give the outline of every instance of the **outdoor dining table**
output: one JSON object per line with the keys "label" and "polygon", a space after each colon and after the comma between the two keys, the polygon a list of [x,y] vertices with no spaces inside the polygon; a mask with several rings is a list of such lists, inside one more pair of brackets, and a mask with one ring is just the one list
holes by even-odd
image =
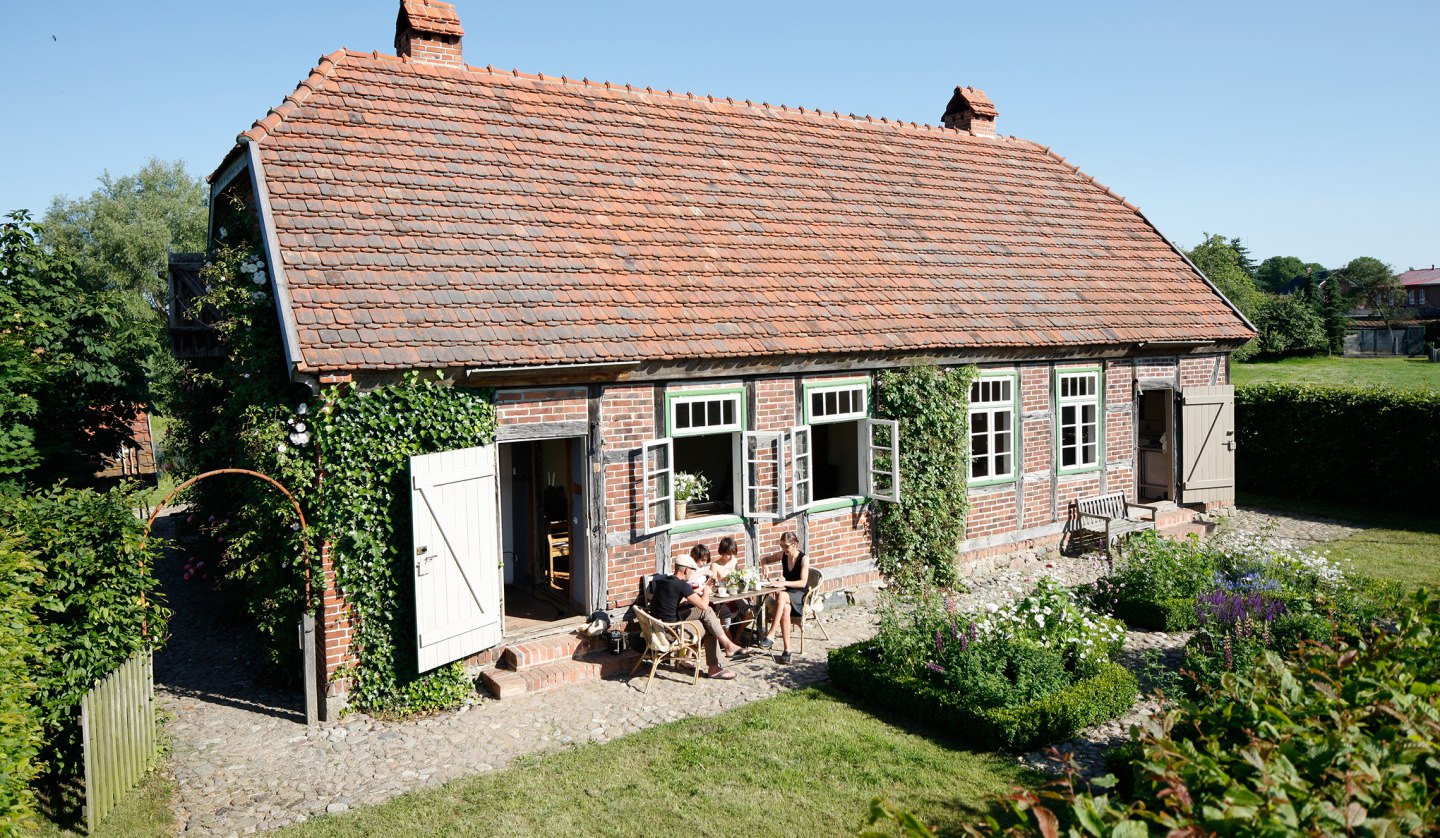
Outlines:
{"label": "outdoor dining table", "polygon": [[783,586],[778,584],[763,584],[758,588],[720,596],[714,593],[710,598],[711,607],[719,604],[733,602],[741,600],[754,600],[754,625],[757,636],[762,637],[767,633],[768,628],[765,610],[763,603],[764,598],[787,589]]}

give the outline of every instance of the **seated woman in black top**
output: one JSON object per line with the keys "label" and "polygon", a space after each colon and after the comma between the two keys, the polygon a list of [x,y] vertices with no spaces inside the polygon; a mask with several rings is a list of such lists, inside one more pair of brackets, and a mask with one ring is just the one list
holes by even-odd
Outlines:
{"label": "seated woman in black top", "polygon": [[735,658],[743,649],[730,640],[709,602],[709,587],[702,584],[697,588],[693,585],[691,577],[698,569],[696,564],[688,555],[675,558],[673,575],[661,575],[654,579],[650,610],[651,615],[664,622],[699,621],[705,630],[704,645],[707,663],[707,677],[729,680],[736,677],[734,672],[723,669],[719,661],[719,648],[723,647],[727,656]]}
{"label": "seated woman in black top", "polygon": [[783,653],[776,659],[785,665],[791,662],[790,641],[790,630],[792,618],[800,619],[809,576],[810,563],[807,553],[799,550],[799,541],[794,532],[784,532],[780,538],[780,552],[762,559],[761,565],[781,563],[782,579],[778,582],[787,590],[777,593],[775,597],[776,617],[763,640],[758,644],[763,648],[771,648],[774,644],[773,637],[778,628],[781,632]]}

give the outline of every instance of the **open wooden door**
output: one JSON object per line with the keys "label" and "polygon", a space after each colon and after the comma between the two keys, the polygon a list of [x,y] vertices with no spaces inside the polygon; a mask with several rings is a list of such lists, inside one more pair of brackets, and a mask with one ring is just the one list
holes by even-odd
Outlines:
{"label": "open wooden door", "polygon": [[417,624],[418,669],[421,673],[499,644],[503,625],[500,530],[497,502],[496,450],[495,445],[411,457],[414,570]]}
{"label": "open wooden door", "polygon": [[1185,504],[1233,500],[1235,492],[1235,455],[1234,388],[1229,385],[1186,387],[1181,394],[1181,421],[1179,430],[1181,438],[1181,478],[1179,482],[1179,500]]}

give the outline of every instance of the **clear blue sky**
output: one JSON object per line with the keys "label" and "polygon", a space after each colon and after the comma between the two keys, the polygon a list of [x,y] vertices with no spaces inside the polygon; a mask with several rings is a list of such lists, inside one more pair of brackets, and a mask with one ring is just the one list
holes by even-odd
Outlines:
{"label": "clear blue sky", "polygon": [[[633,3],[458,0],[467,62],[936,123],[955,83],[987,90],[999,109],[998,131],[1045,143],[1142,208],[1166,235],[1189,248],[1207,231],[1244,238],[1256,258],[1290,254],[1333,267],[1365,254],[1401,269],[1440,262],[1440,2],[1419,2],[984,2],[655,2]],[[194,173],[209,174],[242,131],[290,92],[321,54],[343,47],[392,53],[397,0],[247,0],[235,4],[189,0],[9,3],[0,43],[6,114],[0,131],[0,213],[24,207],[41,216],[54,195],[85,196],[102,172],[132,173],[151,157],[184,160]]]}

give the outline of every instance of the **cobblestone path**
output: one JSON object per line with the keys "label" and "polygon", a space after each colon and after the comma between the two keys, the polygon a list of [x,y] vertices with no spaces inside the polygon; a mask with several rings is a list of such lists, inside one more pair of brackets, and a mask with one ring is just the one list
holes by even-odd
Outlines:
{"label": "cobblestone path", "polygon": [[[159,567],[176,616],[174,637],[156,658],[157,693],[175,746],[171,765],[178,786],[175,807],[180,831],[192,834],[246,834],[300,822],[319,814],[379,803],[399,794],[505,766],[519,756],[591,741],[602,742],[657,724],[695,716],[706,716],[827,679],[824,662],[827,649],[864,639],[874,633],[874,589],[860,588],[858,605],[825,612],[829,642],[810,632],[805,655],[786,667],[763,655],[733,666],[740,676],[732,681],[690,681],[671,671],[658,674],[648,694],[640,694],[643,679],[598,681],[502,702],[485,699],[456,711],[409,722],[385,722],[359,714],[309,730],[304,726],[302,696],[255,686],[253,658],[231,639],[241,632],[216,616],[224,612],[212,595],[179,579],[179,561]],[[961,608],[996,602],[1028,587],[1039,574],[1053,575],[1069,586],[1093,580],[1105,572],[1106,563],[1091,556],[1021,564],[983,581],[969,580],[970,592],[961,597]],[[1064,746],[1097,765],[1101,748],[1123,738],[1131,723],[1154,706],[1142,702],[1130,716],[1089,731]],[[1137,661],[1147,647],[1175,657],[1185,638],[1132,631],[1126,650]],[[1282,521],[1269,527],[1327,540],[1346,527]],[[1235,523],[1259,531],[1275,518],[1242,511]],[[1038,755],[1024,758],[1039,765]]]}

